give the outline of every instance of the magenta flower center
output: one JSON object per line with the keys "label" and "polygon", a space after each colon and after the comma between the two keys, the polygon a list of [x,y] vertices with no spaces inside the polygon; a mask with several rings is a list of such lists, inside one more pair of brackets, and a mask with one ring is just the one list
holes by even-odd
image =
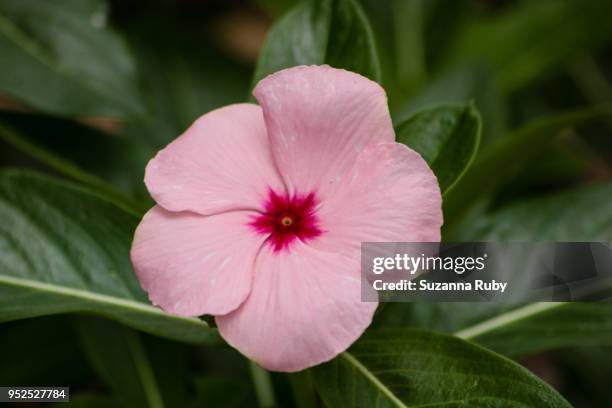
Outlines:
{"label": "magenta flower center", "polygon": [[292,196],[284,194],[280,195],[270,189],[268,197],[263,206],[263,210],[259,215],[255,216],[250,224],[257,232],[268,235],[267,242],[273,247],[275,251],[280,251],[288,248],[291,243],[297,239],[301,240],[305,242],[314,238],[320,235],[322,231],[319,227],[316,215],[316,206],[317,202],[314,193],[304,195],[296,194]]}

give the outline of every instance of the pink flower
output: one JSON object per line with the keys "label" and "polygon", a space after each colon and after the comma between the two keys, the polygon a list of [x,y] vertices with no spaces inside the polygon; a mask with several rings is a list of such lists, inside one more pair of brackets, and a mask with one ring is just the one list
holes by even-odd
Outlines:
{"label": "pink flower", "polygon": [[377,304],[361,301],[360,264],[360,243],[366,241],[393,241],[439,242],[442,220],[440,191],[435,176],[419,154],[396,142],[383,88],[358,74],[325,66],[302,66],[280,71],[262,80],[253,92],[262,107],[252,104],[231,105],[205,114],[182,135],[157,154],[147,165],[145,183],[157,204],[144,217],[135,234],[131,255],[136,274],[153,302],[169,313],[185,316],[214,315],[220,334],[228,343],[267,369],[282,371],[296,371],[327,361],[350,346],[370,323]]}

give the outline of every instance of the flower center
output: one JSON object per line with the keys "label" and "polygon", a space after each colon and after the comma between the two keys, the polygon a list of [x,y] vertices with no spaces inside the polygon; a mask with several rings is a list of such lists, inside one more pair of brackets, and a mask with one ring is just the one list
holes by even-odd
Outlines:
{"label": "flower center", "polygon": [[281,218],[281,223],[283,227],[288,227],[292,225],[293,223],[293,218],[290,216],[285,216]]}
{"label": "flower center", "polygon": [[270,190],[267,200],[263,205],[264,210],[259,214],[253,218],[249,225],[259,233],[268,235],[268,244],[272,245],[275,251],[280,251],[284,249],[288,249],[291,243],[297,239],[304,241],[308,241],[320,235],[323,231],[319,228],[318,221],[315,213],[317,201],[313,192],[306,195],[295,194],[292,197],[285,194],[278,194]]}

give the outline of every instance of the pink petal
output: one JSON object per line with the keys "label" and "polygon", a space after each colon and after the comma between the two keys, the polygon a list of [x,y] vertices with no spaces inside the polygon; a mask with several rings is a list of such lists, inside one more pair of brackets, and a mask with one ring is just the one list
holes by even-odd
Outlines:
{"label": "pink petal", "polygon": [[273,164],[267,134],[260,106],[252,104],[237,104],[214,110],[202,116],[182,135],[157,154],[149,163],[146,169],[145,182],[150,193],[158,204],[170,211],[192,211],[204,214],[209,214],[238,209],[254,209],[266,198],[269,188],[279,191],[285,190]]}
{"label": "pink petal", "polygon": [[132,263],[142,287],[149,295],[151,301],[169,313],[185,316],[197,316],[205,314],[225,314],[237,308],[250,293],[255,256],[265,237],[251,231],[247,225],[253,213],[245,211],[236,211],[210,216],[206,216],[185,212],[176,213],[165,210],[159,206],[155,206],[146,214],[136,230],[131,252]]}
{"label": "pink petal", "polygon": [[291,251],[277,252],[265,245],[257,258],[252,290],[246,301],[236,310],[228,315],[215,317],[221,335],[228,343],[265,368],[278,371],[294,372],[327,361],[346,349],[358,338],[370,323],[377,305],[375,302],[361,302],[361,289],[359,255],[349,257],[321,252],[297,240]]}
{"label": "pink petal", "polygon": [[396,143],[386,143],[367,148],[361,153],[352,169],[344,175],[340,188],[322,204],[317,213],[322,227],[326,232],[311,244],[325,251],[334,251],[360,248],[361,242],[439,242],[443,220],[440,189],[435,175],[419,154],[402,144]]}
{"label": "pink petal", "polygon": [[376,83],[358,74],[325,66],[300,66],[276,72],[260,81],[253,93],[263,108],[264,116],[275,161],[290,193],[306,193],[317,191],[318,197],[323,200],[338,186],[338,176],[344,174],[353,163],[360,151],[369,145],[386,142],[393,142],[395,138],[384,90]]}

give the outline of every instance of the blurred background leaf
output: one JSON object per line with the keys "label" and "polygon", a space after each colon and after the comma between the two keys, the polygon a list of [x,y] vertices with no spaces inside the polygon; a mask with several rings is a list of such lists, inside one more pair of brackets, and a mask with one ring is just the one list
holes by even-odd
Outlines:
{"label": "blurred background leaf", "polygon": [[3,57],[2,68],[4,74],[0,76],[0,89],[28,106],[49,113],[73,116],[106,116],[123,119],[140,117],[146,114],[136,84],[136,73],[134,61],[120,37],[107,26],[107,4],[102,0],[59,0],[51,2],[32,0],[0,0],[0,53]]}
{"label": "blurred background leaf", "polygon": [[[92,188],[112,200],[132,211],[142,212],[152,205],[142,181],[144,177],[144,167],[154,151],[145,145],[123,138],[111,137],[96,129],[74,122],[48,116],[0,111],[0,140],[5,142],[2,155],[5,165],[14,166],[26,166],[54,172]],[[17,152],[35,161],[37,166],[19,159]]]}
{"label": "blurred background leaf", "polygon": [[449,37],[451,40],[446,53],[440,53],[443,66],[451,66],[470,59],[483,59],[490,63],[495,73],[496,78],[502,90],[508,93],[525,86],[545,75],[559,69],[564,60],[582,52],[585,48],[598,49],[611,37],[612,27],[607,22],[607,17],[612,11],[612,4],[605,0],[595,0],[587,2],[576,0],[545,0],[536,2],[524,1],[510,6],[496,16],[484,15],[476,15],[469,18],[457,29],[458,35]]}
{"label": "blurred background leaf", "polygon": [[559,241],[601,241],[606,242],[612,235],[612,183],[594,185],[516,204],[481,216],[476,220],[472,220],[457,231],[456,235],[449,236],[449,240],[492,241],[542,240]]}
{"label": "blurred background leaf", "polygon": [[195,383],[197,396],[190,407],[195,408],[205,406],[213,408],[233,408],[249,406],[253,404],[253,395],[246,382],[230,377],[208,375],[195,378]]}
{"label": "blurred background leaf", "polygon": [[75,325],[85,354],[92,365],[106,383],[113,391],[113,393],[123,406],[130,407],[164,408],[164,404],[159,386],[152,366],[139,334],[132,330],[110,321],[90,318],[75,319]]}
{"label": "blurred background leaf", "polygon": [[126,34],[130,47],[134,52],[141,79],[140,86],[146,101],[147,110],[151,113],[146,121],[128,124],[123,132],[134,139],[139,139],[155,148],[163,147],[189,127],[198,117],[207,112],[222,106],[243,101],[248,96],[250,71],[240,64],[232,60],[215,48],[208,39],[185,22],[167,15],[149,13],[136,24],[126,27]]}
{"label": "blurred background leaf", "polygon": [[58,386],[65,384],[71,384],[75,387],[83,386],[83,379],[91,375],[91,371],[78,347],[78,341],[72,330],[70,319],[65,316],[52,316],[35,319],[30,319],[4,323],[0,332],[0,349],[2,360],[0,367],[0,382],[9,386],[24,386],[28,384],[42,384]]}
{"label": "blurred background leaf", "polygon": [[[479,198],[486,194],[490,194],[518,173],[522,169],[538,165],[532,160],[550,146],[551,141],[563,131],[570,129],[574,126],[599,117],[604,117],[612,113],[608,108],[587,108],[536,120],[498,140],[480,152],[473,165],[466,173],[458,188],[445,197],[444,204],[445,218],[455,221],[459,219],[462,213],[479,202]],[[451,228],[448,222],[445,229]]]}
{"label": "blurred background leaf", "polygon": [[576,408],[591,408],[596,403],[606,406],[612,403],[612,398],[609,392],[609,383],[607,379],[612,375],[612,361],[609,357],[612,350],[610,347],[579,347],[548,355],[551,360],[560,362],[558,366],[552,366],[548,364],[547,368],[560,384]]}

